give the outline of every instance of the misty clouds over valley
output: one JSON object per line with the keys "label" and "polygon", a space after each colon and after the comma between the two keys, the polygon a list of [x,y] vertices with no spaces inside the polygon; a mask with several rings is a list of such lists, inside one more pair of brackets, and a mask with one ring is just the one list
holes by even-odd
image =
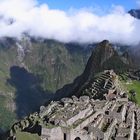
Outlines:
{"label": "misty clouds over valley", "polygon": [[24,32],[31,36],[44,38],[47,39],[54,39],[63,42],[68,42],[89,43],[98,42],[107,39],[114,43],[119,43],[127,45],[135,45],[139,44],[140,38],[138,34],[140,31],[140,21],[132,16],[121,6],[115,5],[111,8],[104,14],[99,15],[93,10],[88,10],[87,8],[78,10],[71,9],[66,11],[56,9],[52,9],[46,4],[39,4],[39,2],[35,0],[1,0],[0,3],[0,37],[15,37],[20,38]]}

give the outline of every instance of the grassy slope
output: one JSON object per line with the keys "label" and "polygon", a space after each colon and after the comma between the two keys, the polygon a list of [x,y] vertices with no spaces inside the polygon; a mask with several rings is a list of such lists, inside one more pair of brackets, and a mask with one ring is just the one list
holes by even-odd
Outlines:
{"label": "grassy slope", "polygon": [[[120,78],[121,82],[123,86],[128,92],[133,89],[133,90],[137,91],[135,92],[137,93],[135,98],[137,103],[140,105],[140,81],[132,80],[129,81],[127,75],[128,74],[122,74]],[[130,94],[129,97],[131,98]]]}
{"label": "grassy slope", "polygon": [[24,132],[18,132],[16,135],[16,139],[19,140],[41,140],[39,136],[35,134],[32,134]]}
{"label": "grassy slope", "polygon": [[139,105],[140,105],[140,81],[131,81],[133,82],[129,84],[125,84],[128,90],[131,91],[129,90],[134,89],[135,90],[137,94],[136,95],[136,100]]}

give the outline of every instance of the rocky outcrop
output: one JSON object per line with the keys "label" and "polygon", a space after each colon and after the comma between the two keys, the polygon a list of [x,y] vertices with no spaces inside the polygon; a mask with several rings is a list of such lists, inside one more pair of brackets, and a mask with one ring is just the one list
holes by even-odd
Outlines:
{"label": "rocky outcrop", "polygon": [[84,72],[84,74],[89,75],[87,76],[93,75],[98,72],[108,69],[112,69],[116,72],[120,72],[127,69],[130,65],[130,61],[128,56],[124,55],[123,58],[125,58],[125,62],[124,60],[122,60],[121,54],[120,56],[116,50],[115,50],[113,46],[108,40],[105,40],[100,43],[98,44],[97,45],[93,51],[91,57],[90,57]]}

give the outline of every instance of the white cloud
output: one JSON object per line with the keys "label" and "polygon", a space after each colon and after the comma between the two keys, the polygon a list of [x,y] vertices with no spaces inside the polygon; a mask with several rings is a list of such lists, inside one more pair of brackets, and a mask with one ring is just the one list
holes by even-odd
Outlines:
{"label": "white cloud", "polygon": [[[107,39],[113,42],[121,43],[126,44],[137,44],[140,40],[140,36],[137,35],[140,31],[140,21],[127,14],[124,9],[120,6],[115,7],[111,10],[109,14],[100,16],[88,10],[82,10],[71,12],[70,13],[60,10],[50,9],[46,4],[38,5],[38,2],[34,0],[0,0],[0,37],[8,36],[11,37],[21,37],[22,33],[27,32],[33,36],[46,38],[51,39],[55,39],[64,42],[78,42],[82,43],[93,42],[97,42],[102,40]],[[14,22],[10,25],[8,21],[10,19],[14,19]]]}

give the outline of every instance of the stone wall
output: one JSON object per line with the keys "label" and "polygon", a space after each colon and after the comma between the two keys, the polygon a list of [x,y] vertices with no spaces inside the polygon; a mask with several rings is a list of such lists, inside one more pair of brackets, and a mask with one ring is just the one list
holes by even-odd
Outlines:
{"label": "stone wall", "polygon": [[64,140],[64,134],[61,128],[62,127],[58,127],[50,129],[44,128],[42,128],[41,137],[42,140]]}
{"label": "stone wall", "polygon": [[91,116],[79,124],[75,129],[76,130],[81,130],[82,129],[92,122],[94,119],[96,117],[100,114],[104,112],[97,112]]}
{"label": "stone wall", "polygon": [[74,122],[78,120],[83,119],[92,114],[93,112],[93,110],[91,106],[88,107],[88,108],[84,110],[79,112],[80,113],[76,115],[70,119],[66,122],[68,126],[69,124],[71,126]]}

